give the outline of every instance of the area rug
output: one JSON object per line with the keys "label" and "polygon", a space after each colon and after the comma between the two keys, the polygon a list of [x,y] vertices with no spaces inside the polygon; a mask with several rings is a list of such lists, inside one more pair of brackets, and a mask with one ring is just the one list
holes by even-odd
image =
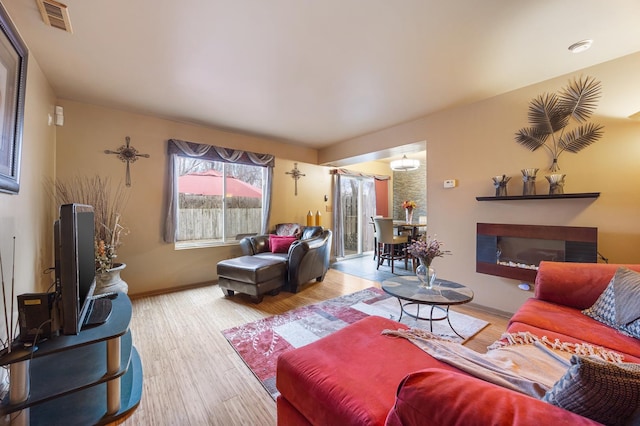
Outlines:
{"label": "area rug", "polygon": [[[372,287],[354,293],[296,309],[283,314],[270,317],[222,331],[225,337],[269,393],[274,399],[279,395],[275,385],[276,365],[277,359],[280,354],[313,342],[370,315],[377,315],[398,321],[400,310],[398,300],[377,288]],[[487,326],[487,322],[465,315],[450,311],[450,321],[457,331],[468,339]],[[453,332],[446,321],[433,322],[433,332],[463,342]],[[416,320],[404,314],[401,322],[411,327],[429,329],[429,321]],[[424,307],[425,312],[423,315],[429,311]]]}

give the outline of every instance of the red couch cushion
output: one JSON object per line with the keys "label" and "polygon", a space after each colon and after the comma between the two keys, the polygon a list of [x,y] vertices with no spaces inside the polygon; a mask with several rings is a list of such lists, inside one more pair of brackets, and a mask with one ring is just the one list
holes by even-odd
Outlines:
{"label": "red couch cushion", "polygon": [[[535,299],[528,299],[512,317],[508,328],[509,332],[529,330],[540,337],[544,335],[551,337],[555,334],[563,337],[558,337],[561,341],[577,342],[581,341],[604,347],[621,353],[640,357],[640,345],[638,339],[623,334],[581,313],[580,310]],[[511,327],[516,323],[523,324],[517,327]],[[533,331],[532,326],[538,330]]]}
{"label": "red couch cushion", "polygon": [[[305,416],[310,423],[326,425],[382,425],[394,403],[396,389],[404,377],[411,372],[429,367],[438,367],[448,370],[458,370],[431,357],[407,340],[380,334],[385,329],[408,328],[392,320],[374,316],[370,316],[313,343],[283,354],[278,358],[276,385],[282,397],[294,408]],[[284,419],[278,418],[279,425],[284,425]]]}
{"label": "red couch cushion", "polygon": [[590,307],[604,291],[619,266],[623,266],[636,271],[640,271],[640,265],[629,265],[560,262],[541,261],[536,277],[535,284],[535,298],[583,310]]}
{"label": "red couch cushion", "polygon": [[[431,425],[466,426],[479,426],[492,425],[499,426],[548,424],[553,425],[597,425],[597,423],[542,401],[505,388],[500,387],[459,372],[447,371],[437,368],[430,368],[407,375],[398,391],[396,402],[387,419],[387,426]],[[438,401],[441,403],[429,403],[429,401]]]}

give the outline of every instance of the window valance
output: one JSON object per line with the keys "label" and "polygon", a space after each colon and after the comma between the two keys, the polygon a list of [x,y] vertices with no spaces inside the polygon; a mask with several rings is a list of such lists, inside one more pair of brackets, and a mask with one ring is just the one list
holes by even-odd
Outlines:
{"label": "window valance", "polygon": [[357,171],[354,171],[342,168],[339,168],[330,170],[330,174],[335,175],[342,175],[346,176],[359,177],[372,178],[376,180],[389,180],[392,178],[387,175],[377,175],[365,173]]}
{"label": "window valance", "polygon": [[237,150],[210,145],[184,141],[176,139],[170,139],[168,142],[168,155],[175,154],[188,157],[197,158],[214,161],[222,161],[268,167],[274,167],[275,163],[275,156],[268,154],[260,154],[247,151]]}

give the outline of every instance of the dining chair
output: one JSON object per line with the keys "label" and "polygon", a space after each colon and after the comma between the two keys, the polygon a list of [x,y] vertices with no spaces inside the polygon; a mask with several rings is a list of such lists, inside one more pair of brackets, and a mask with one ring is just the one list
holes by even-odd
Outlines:
{"label": "dining chair", "polygon": [[391,218],[374,218],[377,255],[378,259],[377,264],[377,270],[384,260],[388,260],[391,265],[391,272],[394,273],[394,263],[396,259],[404,259],[406,270],[408,266],[408,255],[404,249],[409,240],[407,235],[395,235],[393,221]]}

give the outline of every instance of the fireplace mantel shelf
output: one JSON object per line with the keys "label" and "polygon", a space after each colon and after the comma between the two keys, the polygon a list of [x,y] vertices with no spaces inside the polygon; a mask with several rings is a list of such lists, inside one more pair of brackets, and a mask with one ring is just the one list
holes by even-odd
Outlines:
{"label": "fireplace mantel shelf", "polygon": [[522,195],[518,196],[504,196],[500,197],[492,196],[486,196],[476,197],[476,201],[498,201],[521,200],[532,200],[555,199],[566,199],[589,198],[597,198],[600,196],[600,192],[592,192],[588,193],[574,193],[551,195],[547,194],[543,195],[530,195],[526,196]]}

